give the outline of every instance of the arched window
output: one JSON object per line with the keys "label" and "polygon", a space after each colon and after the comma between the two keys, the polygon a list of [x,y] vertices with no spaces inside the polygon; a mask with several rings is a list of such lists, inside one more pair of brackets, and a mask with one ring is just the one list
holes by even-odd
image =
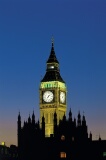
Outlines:
{"label": "arched window", "polygon": [[72,141],[74,141],[74,137],[72,137]]}
{"label": "arched window", "polygon": [[66,152],[60,152],[60,158],[66,158]]}
{"label": "arched window", "polygon": [[61,137],[62,142],[63,141],[65,140],[65,136],[63,134]]}

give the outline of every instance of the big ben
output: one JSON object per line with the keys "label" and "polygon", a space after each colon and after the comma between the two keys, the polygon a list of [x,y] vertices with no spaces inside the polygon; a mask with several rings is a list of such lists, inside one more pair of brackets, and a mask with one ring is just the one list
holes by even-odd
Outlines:
{"label": "big ben", "polygon": [[44,115],[45,121],[45,135],[46,137],[50,137],[51,134],[53,134],[53,122],[54,114],[56,111],[57,117],[57,122],[58,124],[60,119],[61,120],[66,112],[67,104],[66,102],[67,90],[65,82],[62,78],[60,74],[59,63],[59,62],[57,59],[54,49],[54,42],[52,38],[52,44],[50,54],[48,59],[46,63],[46,72],[43,78],[40,83],[40,87],[39,91],[40,95],[40,126],[42,122],[42,118]]}

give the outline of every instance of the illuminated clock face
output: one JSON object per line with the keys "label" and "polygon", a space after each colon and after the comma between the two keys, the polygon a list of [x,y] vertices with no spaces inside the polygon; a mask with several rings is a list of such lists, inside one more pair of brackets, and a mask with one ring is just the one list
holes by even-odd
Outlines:
{"label": "illuminated clock face", "polygon": [[61,103],[65,103],[65,92],[60,92],[60,101]]}
{"label": "illuminated clock face", "polygon": [[43,94],[43,100],[46,102],[51,102],[52,101],[54,96],[52,91],[45,91]]}

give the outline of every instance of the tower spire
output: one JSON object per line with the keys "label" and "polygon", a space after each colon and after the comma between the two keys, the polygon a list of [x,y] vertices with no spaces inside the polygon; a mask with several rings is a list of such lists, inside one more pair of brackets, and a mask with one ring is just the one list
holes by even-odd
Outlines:
{"label": "tower spire", "polygon": [[52,45],[53,48],[54,46],[54,39],[53,34],[51,39]]}
{"label": "tower spire", "polygon": [[51,38],[52,44],[50,54],[48,59],[46,63],[47,65],[46,73],[42,80],[40,81],[42,82],[53,81],[57,81],[65,83],[60,74],[59,63],[59,61],[57,59],[54,48],[54,38],[53,37]]}

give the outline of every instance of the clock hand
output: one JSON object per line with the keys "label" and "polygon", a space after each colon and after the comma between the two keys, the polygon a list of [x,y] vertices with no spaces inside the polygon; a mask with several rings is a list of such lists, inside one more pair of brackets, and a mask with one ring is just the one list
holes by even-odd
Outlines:
{"label": "clock hand", "polygon": [[50,95],[48,95],[47,97],[48,99]]}

